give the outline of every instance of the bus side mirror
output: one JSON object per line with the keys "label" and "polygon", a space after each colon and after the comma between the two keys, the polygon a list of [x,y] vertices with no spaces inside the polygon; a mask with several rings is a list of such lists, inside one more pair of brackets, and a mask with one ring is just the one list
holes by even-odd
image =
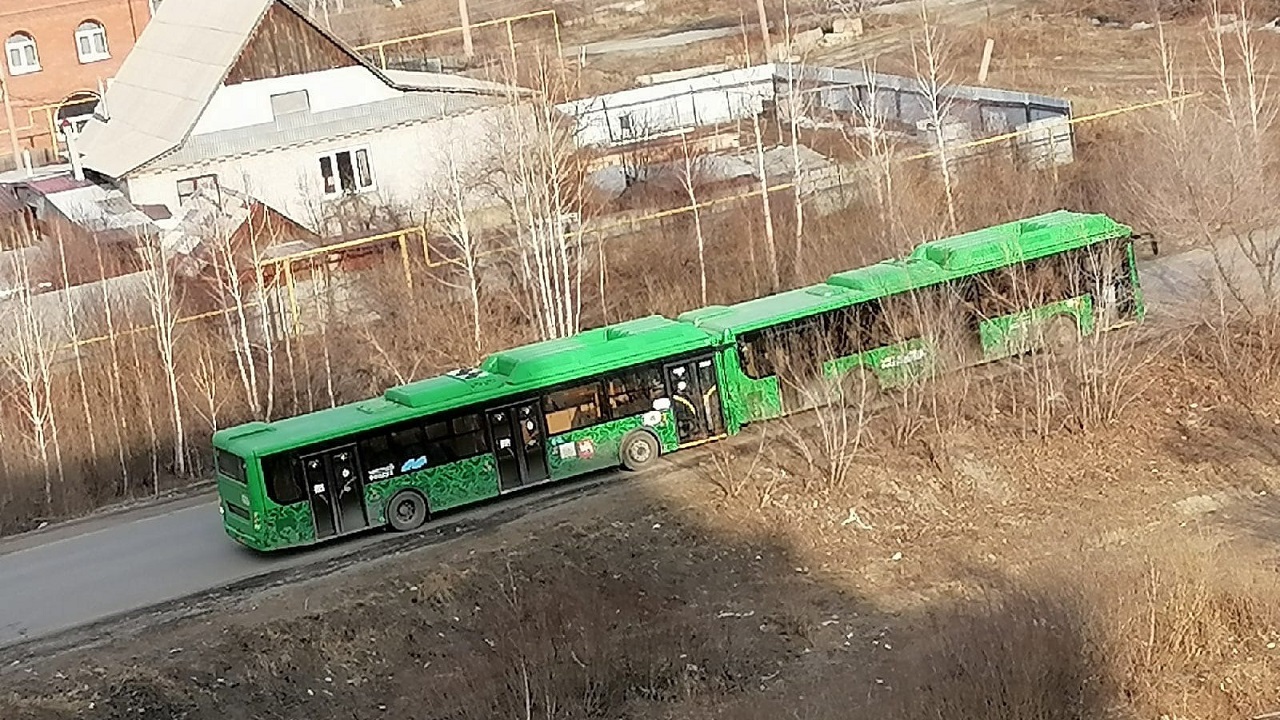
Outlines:
{"label": "bus side mirror", "polygon": [[671,408],[671,400],[665,397],[656,399],[653,402],[653,409],[659,411],[665,411]]}

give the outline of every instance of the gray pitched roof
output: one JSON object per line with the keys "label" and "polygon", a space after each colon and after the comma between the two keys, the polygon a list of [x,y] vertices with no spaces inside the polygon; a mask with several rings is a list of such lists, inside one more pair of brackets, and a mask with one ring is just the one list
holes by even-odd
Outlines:
{"label": "gray pitched roof", "polygon": [[214,159],[239,157],[276,149],[297,146],[334,138],[355,136],[405,124],[425,122],[475,109],[498,104],[500,99],[492,97],[446,93],[425,93],[414,93],[354,107],[340,108],[318,113],[300,113],[268,123],[240,127],[191,137],[178,148],[148,164],[146,171],[158,170],[198,164]]}
{"label": "gray pitched roof", "polygon": [[406,91],[427,90],[495,94],[511,91],[498,84],[439,74],[437,80],[424,80],[423,72],[391,77],[310,19],[288,0],[165,0],[158,9],[120,69],[103,99],[109,120],[101,118],[102,104],[80,135],[78,145],[85,167],[116,179],[182,146],[269,8],[278,2],[294,10],[316,29],[389,86]]}
{"label": "gray pitched roof", "polygon": [[189,134],[273,0],[170,0],[163,2],[122,65],[104,98],[110,122],[94,117],[78,138],[84,166],[116,179],[178,146]]}

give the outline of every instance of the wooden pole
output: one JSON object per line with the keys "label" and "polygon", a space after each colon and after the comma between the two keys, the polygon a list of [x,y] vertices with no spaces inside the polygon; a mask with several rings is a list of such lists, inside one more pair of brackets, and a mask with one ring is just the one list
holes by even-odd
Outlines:
{"label": "wooden pole", "polygon": [[458,0],[461,26],[463,36],[464,50],[465,57],[469,59],[473,57],[474,53],[472,33],[469,16],[468,0]]}
{"label": "wooden pole", "polygon": [[772,58],[771,43],[769,35],[767,13],[765,5],[765,0],[757,0],[757,5],[761,36],[763,41],[765,53],[765,62],[772,62]]}
{"label": "wooden pole", "polygon": [[980,85],[986,83],[993,51],[994,43],[994,39],[988,38],[985,43],[978,79]]}
{"label": "wooden pole", "polygon": [[14,116],[9,89],[9,77],[0,70],[0,93],[3,97],[3,104],[15,167],[21,168],[21,151],[15,124]]}

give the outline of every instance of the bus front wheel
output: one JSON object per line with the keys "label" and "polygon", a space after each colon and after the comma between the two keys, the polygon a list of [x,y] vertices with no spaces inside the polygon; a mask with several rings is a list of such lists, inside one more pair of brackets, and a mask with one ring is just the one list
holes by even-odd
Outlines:
{"label": "bus front wheel", "polygon": [[636,431],[624,438],[620,449],[620,453],[623,466],[629,471],[637,471],[650,466],[660,453],[660,447],[655,437],[646,431]]}
{"label": "bus front wheel", "polygon": [[391,527],[395,530],[401,532],[411,531],[420,527],[427,520],[428,510],[425,498],[418,492],[411,490],[403,490],[392,497],[388,505],[388,520]]}

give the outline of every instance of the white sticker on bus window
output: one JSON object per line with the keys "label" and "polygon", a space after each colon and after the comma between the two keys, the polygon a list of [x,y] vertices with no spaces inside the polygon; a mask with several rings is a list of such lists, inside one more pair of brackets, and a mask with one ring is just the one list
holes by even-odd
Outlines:
{"label": "white sticker on bus window", "polygon": [[511,440],[508,438],[500,438],[499,441],[499,449],[507,449],[511,447]]}
{"label": "white sticker on bus window", "polygon": [[325,491],[325,486],[319,483],[314,485],[312,489],[314,494],[323,494]]}

